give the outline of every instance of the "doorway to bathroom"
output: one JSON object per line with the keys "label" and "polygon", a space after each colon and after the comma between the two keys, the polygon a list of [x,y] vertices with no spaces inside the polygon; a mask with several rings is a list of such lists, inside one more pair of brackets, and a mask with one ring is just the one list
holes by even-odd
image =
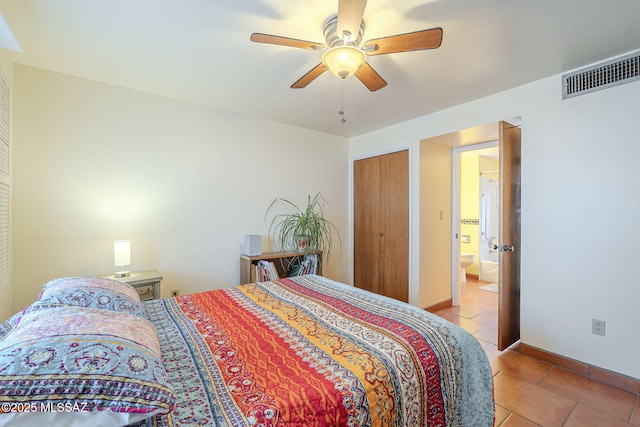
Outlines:
{"label": "doorway to bathroom", "polygon": [[[468,205],[478,210],[461,211],[463,203],[459,183],[463,181],[462,165],[462,153],[478,149],[493,148],[494,141],[484,144],[470,144],[452,149],[452,190],[455,194],[452,198],[452,229],[453,233],[452,258],[456,267],[452,276],[452,299],[454,304],[464,304],[461,295],[461,284],[468,272],[460,270],[462,259],[469,259],[461,255],[463,242],[472,241],[473,234],[463,234],[463,228],[466,218],[461,214],[469,212],[477,214],[475,218],[470,218],[468,222],[476,226],[478,246],[478,258],[480,258],[480,247],[486,244],[486,257],[478,260],[477,271],[479,280],[481,270],[489,280],[495,279],[495,275],[491,275],[494,265],[498,271],[498,280],[482,287],[497,283],[497,350],[503,350],[520,339],[520,263],[521,167],[521,130],[519,126],[503,121],[498,123],[498,163],[498,168],[494,170],[490,159],[478,160],[474,160],[473,193],[470,197],[478,198]],[[497,236],[493,236],[495,229],[491,211],[497,211]],[[485,184],[485,198],[483,203],[480,189],[482,180]],[[492,201],[491,194],[496,189],[498,194],[497,204]],[[497,255],[497,264],[492,265],[491,257],[495,258],[492,249]],[[497,175],[497,190],[495,181]],[[471,264],[466,262],[467,268]]]}
{"label": "doorway to bathroom", "polygon": [[499,159],[498,140],[477,145],[468,146],[460,151],[459,187],[460,245],[461,266],[459,282],[464,283],[468,277],[488,283],[487,288],[490,292],[498,282],[499,260],[497,247],[499,231]]}
{"label": "doorway to bathroom", "polygon": [[459,147],[453,150],[454,165],[452,169],[454,189],[453,200],[457,200],[457,210],[454,214],[453,224],[457,224],[456,237],[457,247],[456,251],[460,260],[457,271],[457,288],[451,292],[457,295],[457,305],[452,311],[457,317],[450,319],[457,323],[464,324],[469,332],[473,333],[483,345],[488,354],[498,349],[498,326],[499,268],[498,246],[500,201],[499,182],[499,140]]}
{"label": "doorway to bathroom", "polygon": [[[494,305],[492,315],[495,320],[491,330],[493,350],[498,351],[508,347],[520,338],[520,216],[521,212],[520,195],[521,133],[519,116],[506,121],[495,122],[429,138],[421,141],[420,152],[420,205],[420,305],[435,313],[451,320],[468,330],[478,326],[470,321],[476,314],[467,309],[471,305],[460,296],[461,258],[461,238],[468,235],[471,242],[480,241],[481,225],[479,212],[481,203],[479,189],[476,195],[477,214],[463,217],[460,211],[460,158],[462,152],[483,148],[494,148],[497,140],[499,165],[498,172],[499,213],[498,238],[493,249],[497,251],[498,259],[497,266],[485,265],[485,269],[498,266],[498,293],[478,289],[477,295],[493,294],[493,299],[497,298],[497,313]],[[464,222],[477,223],[477,237],[462,231],[462,219],[472,220]],[[480,248],[470,264],[477,263],[476,275],[480,278]],[[484,224],[485,239],[491,240],[491,223]],[[480,165],[476,169],[477,188],[480,186]],[[492,203],[487,199],[485,207],[490,208]],[[487,172],[487,179],[493,175]]]}

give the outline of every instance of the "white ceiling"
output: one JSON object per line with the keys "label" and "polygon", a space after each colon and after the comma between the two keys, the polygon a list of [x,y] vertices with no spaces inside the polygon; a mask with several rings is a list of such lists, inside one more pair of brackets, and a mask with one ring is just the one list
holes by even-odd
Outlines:
{"label": "white ceiling", "polygon": [[340,122],[341,81],[327,71],[305,89],[289,89],[290,84],[320,62],[321,52],[249,42],[251,32],[261,32],[323,43],[322,24],[329,15],[337,12],[338,0],[0,0],[0,9],[24,51],[11,54],[15,62],[100,81],[225,110],[256,116],[346,137],[358,135],[640,48],[640,0],[369,0],[364,15],[367,27],[363,40],[437,27],[445,31],[440,49],[369,57],[368,62],[388,81],[388,86],[372,94],[354,76],[344,81],[345,124]]}

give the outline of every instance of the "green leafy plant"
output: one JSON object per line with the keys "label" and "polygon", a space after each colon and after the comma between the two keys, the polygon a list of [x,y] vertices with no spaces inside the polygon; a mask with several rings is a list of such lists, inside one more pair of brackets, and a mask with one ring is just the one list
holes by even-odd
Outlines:
{"label": "green leafy plant", "polygon": [[329,260],[333,246],[333,234],[334,230],[340,243],[340,237],[337,229],[333,223],[325,218],[323,206],[326,202],[321,193],[317,193],[313,198],[309,194],[307,205],[303,210],[287,199],[279,198],[274,199],[267,209],[265,217],[279,204],[290,212],[274,215],[271,221],[269,231],[272,240],[276,246],[283,250],[296,249],[302,250],[306,253],[321,251],[325,260]]}

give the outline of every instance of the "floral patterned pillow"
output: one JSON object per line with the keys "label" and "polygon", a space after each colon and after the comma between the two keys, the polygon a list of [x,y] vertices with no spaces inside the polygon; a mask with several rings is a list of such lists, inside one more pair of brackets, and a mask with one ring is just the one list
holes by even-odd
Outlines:
{"label": "floral patterned pillow", "polygon": [[0,426],[13,424],[20,425],[123,425],[139,421],[157,414],[166,414],[174,408],[176,397],[166,378],[166,373],[160,357],[160,349],[156,330],[147,320],[128,313],[76,306],[45,307],[25,313],[22,319],[0,342]]}
{"label": "floral patterned pillow", "polygon": [[36,302],[26,309],[26,311],[33,311],[48,307],[71,305],[101,309],[118,312],[123,312],[138,316],[145,317],[143,306],[137,292],[131,285],[113,280],[93,277],[67,277],[52,280],[45,284]]}

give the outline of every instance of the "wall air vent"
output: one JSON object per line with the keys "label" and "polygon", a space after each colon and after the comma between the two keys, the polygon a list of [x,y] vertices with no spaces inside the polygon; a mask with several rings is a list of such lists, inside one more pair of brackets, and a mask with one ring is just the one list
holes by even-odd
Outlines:
{"label": "wall air vent", "polygon": [[620,57],[569,73],[562,76],[563,86],[563,99],[569,98],[607,88],[631,82],[640,79],[640,53],[636,52],[631,54]]}

